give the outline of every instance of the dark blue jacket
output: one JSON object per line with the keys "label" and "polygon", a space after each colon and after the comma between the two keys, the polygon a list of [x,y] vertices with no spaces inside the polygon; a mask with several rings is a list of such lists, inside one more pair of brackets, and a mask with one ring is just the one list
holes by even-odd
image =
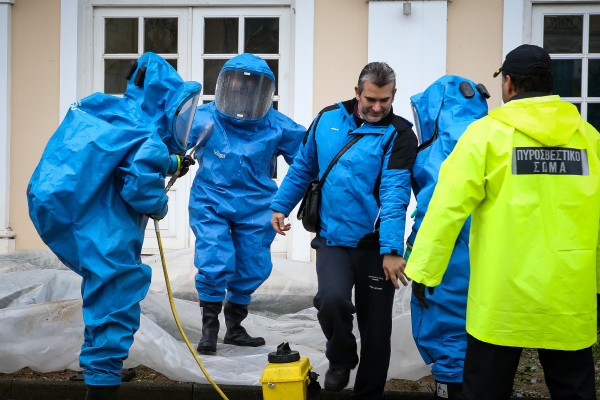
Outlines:
{"label": "dark blue jacket", "polygon": [[326,108],[319,113],[308,130],[301,149],[271,205],[271,209],[288,215],[303,196],[308,183],[314,179],[320,178],[338,152],[358,134],[365,134],[336,163],[327,177],[323,186],[320,213],[321,223],[319,235],[327,240],[327,244],[333,246],[366,247],[380,246],[380,254],[403,254],[403,246],[406,210],[411,194],[410,172],[416,156],[417,140],[409,122],[391,113],[376,124],[364,123],[353,114],[358,100],[353,99]]}

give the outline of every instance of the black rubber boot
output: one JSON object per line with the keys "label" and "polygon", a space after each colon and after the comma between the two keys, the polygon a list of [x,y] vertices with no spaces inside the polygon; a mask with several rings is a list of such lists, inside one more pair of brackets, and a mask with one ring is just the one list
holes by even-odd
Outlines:
{"label": "black rubber boot", "polygon": [[212,302],[200,301],[200,306],[202,309],[202,337],[197,347],[197,351],[202,354],[212,355],[216,354],[217,346],[217,341],[219,329],[219,318],[218,318],[222,308],[222,302]]}
{"label": "black rubber boot", "polygon": [[230,344],[239,346],[256,347],[266,345],[263,337],[253,337],[249,336],[245,328],[241,326],[241,322],[248,316],[248,306],[234,303],[227,301],[224,308],[225,321],[227,329],[224,339],[224,344]]}
{"label": "black rubber boot", "polygon": [[462,383],[458,382],[445,382],[436,380],[435,383],[436,385],[434,395],[434,399],[441,399],[458,400],[460,394],[462,390]]}
{"label": "black rubber boot", "polygon": [[119,385],[102,386],[98,385],[87,385],[87,389],[88,388],[85,400],[118,400],[118,395]]}

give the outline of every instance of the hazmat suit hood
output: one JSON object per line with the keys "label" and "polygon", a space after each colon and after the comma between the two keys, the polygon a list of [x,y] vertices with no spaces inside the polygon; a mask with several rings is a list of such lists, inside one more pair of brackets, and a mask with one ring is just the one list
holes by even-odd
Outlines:
{"label": "hazmat suit hood", "polygon": [[485,96],[490,97],[483,85],[477,85],[473,82],[460,76],[447,75],[438,79],[423,92],[411,96],[411,104],[415,121],[415,126],[420,145],[436,139],[434,136],[439,136],[439,131],[454,131],[458,132],[457,140],[467,125],[487,114],[487,104]]}
{"label": "hazmat suit hood", "polygon": [[275,77],[266,62],[261,58],[252,54],[244,53],[227,61],[219,74],[215,91],[215,105],[220,114],[234,121],[250,122],[262,120],[272,107],[273,96],[275,91]]}
{"label": "hazmat suit hood", "polygon": [[[487,103],[488,92],[485,87],[461,76],[445,75],[435,81],[423,92],[411,96],[411,103],[417,134],[419,138],[419,149],[413,168],[413,187],[418,205],[412,233],[407,242],[413,244],[417,232],[424,217],[436,185],[441,164],[449,155],[464,132],[471,123],[487,115],[488,110]],[[461,235],[468,241],[468,226]]]}
{"label": "hazmat suit hood", "polygon": [[149,52],[141,56],[130,68],[128,75],[127,89],[123,97],[140,123],[155,131],[159,135],[171,154],[181,154],[187,146],[187,141],[201,89],[201,85],[193,81],[183,81],[177,72],[168,62],[158,55]]}
{"label": "hazmat suit hood", "polygon": [[[583,122],[576,107],[572,104],[560,100],[558,95],[540,97],[533,97],[509,101],[501,107],[495,109],[490,112],[490,117],[512,127],[546,146],[565,146]],[[549,120],[548,115],[555,116]]]}

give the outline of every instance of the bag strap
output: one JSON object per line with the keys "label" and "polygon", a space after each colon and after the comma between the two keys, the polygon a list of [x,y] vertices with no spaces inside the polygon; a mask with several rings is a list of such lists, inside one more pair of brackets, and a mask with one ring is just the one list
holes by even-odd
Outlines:
{"label": "bag strap", "polygon": [[360,134],[355,136],[352,140],[341,149],[330,163],[318,183],[317,188],[319,189],[323,186],[325,179],[335,164],[343,154],[359,140],[366,134]]}

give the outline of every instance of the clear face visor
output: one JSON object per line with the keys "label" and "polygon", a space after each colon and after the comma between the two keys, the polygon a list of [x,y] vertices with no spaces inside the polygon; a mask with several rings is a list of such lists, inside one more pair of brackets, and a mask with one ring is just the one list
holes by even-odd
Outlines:
{"label": "clear face visor", "polygon": [[192,96],[187,98],[179,107],[174,122],[174,134],[179,146],[184,149],[187,147],[189,137],[200,94],[198,92]]}
{"label": "clear face visor", "polygon": [[411,103],[411,107],[413,115],[413,119],[415,124],[415,128],[418,140],[418,144],[420,145],[423,143],[423,139],[421,130],[421,126],[419,116],[417,109],[413,103]]}
{"label": "clear face visor", "polygon": [[221,73],[218,78],[215,94],[215,103],[217,108],[225,114],[238,119],[257,119],[263,117],[269,110],[271,106],[274,93],[274,83],[269,77],[262,75],[249,73],[244,71],[226,70]]}

